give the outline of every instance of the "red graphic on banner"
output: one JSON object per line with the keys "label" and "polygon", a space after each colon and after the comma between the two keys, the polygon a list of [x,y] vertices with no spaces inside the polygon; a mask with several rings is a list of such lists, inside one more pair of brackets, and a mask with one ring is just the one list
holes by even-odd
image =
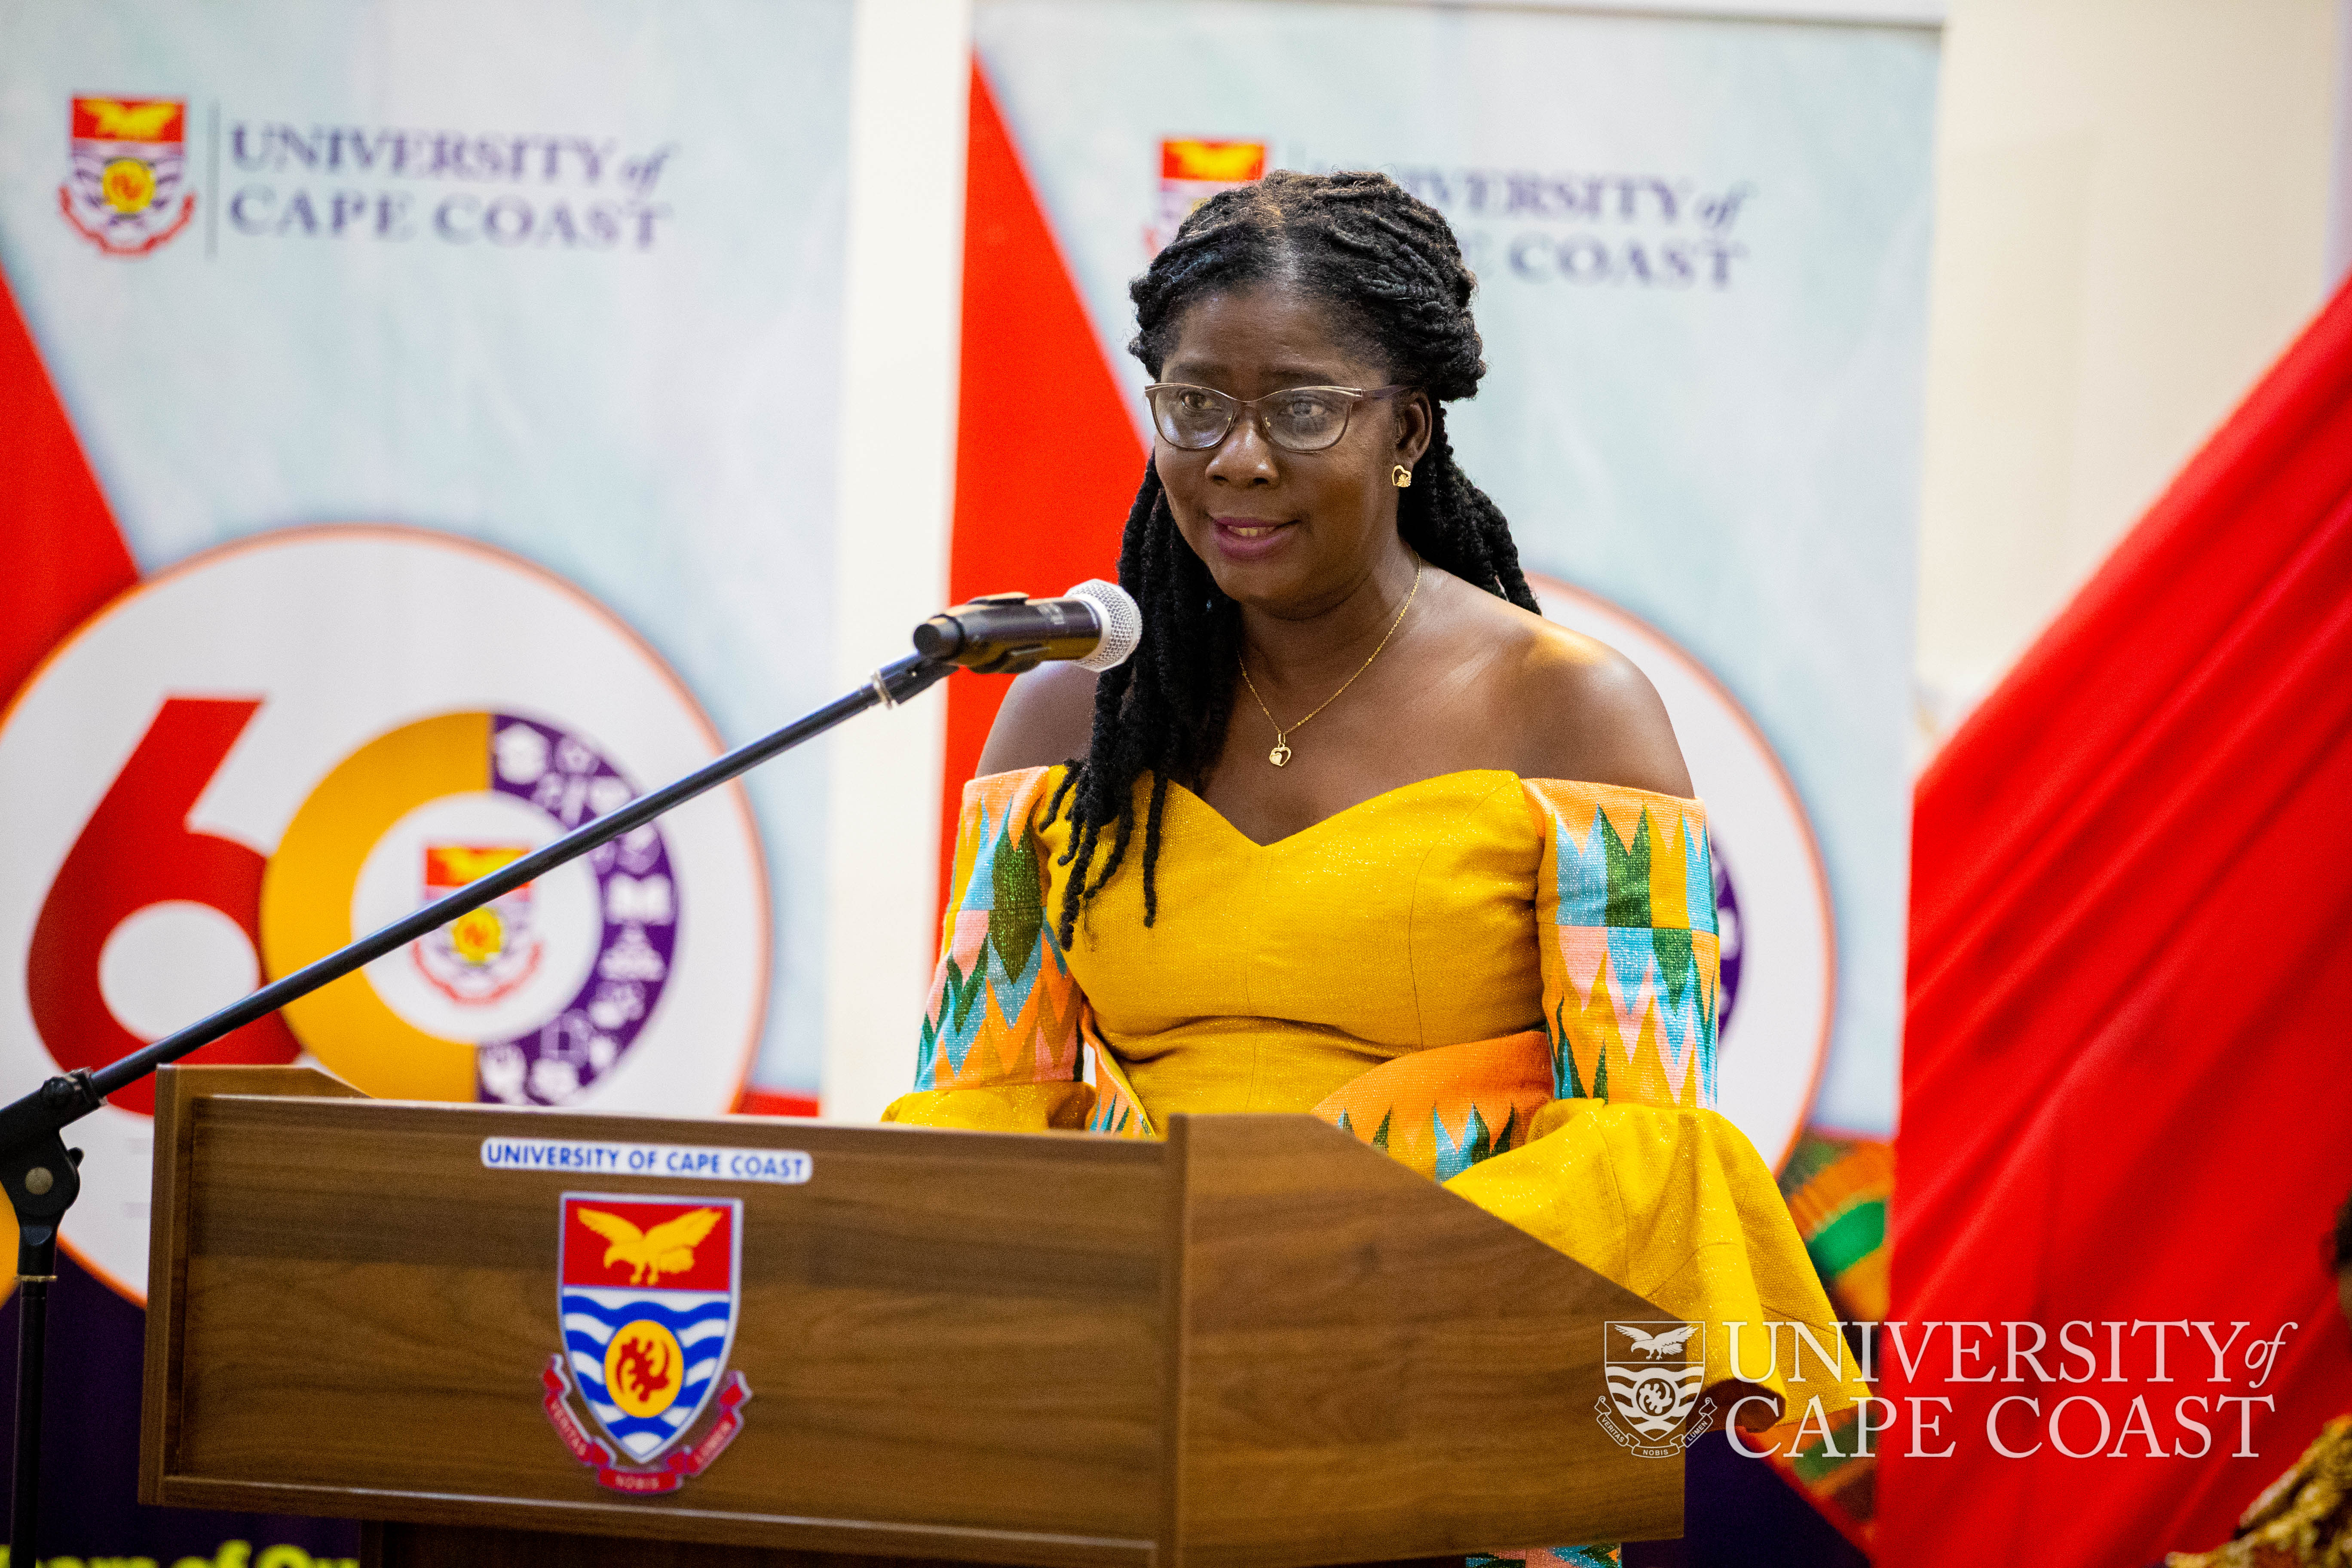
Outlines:
{"label": "red graphic on banner", "polygon": [[111,596],[137,582],[137,571],[13,298],[0,275],[0,427],[8,433],[7,484],[0,487],[0,535],[9,539],[9,615],[0,617],[0,699],[19,689],[50,648]]}
{"label": "red graphic on banner", "polygon": [[[98,1068],[147,1044],[114,1017],[100,991],[100,959],[107,940],[123,921],[150,905],[169,901],[196,902],[230,917],[258,949],[258,915],[264,858],[246,844],[190,829],[187,816],[258,707],[261,700],[174,698],[168,699],[74,843],[44,900],[28,951],[26,978],[32,1020],[50,1055],[66,1069]],[[300,1047],[281,1018],[272,1014],[190,1058],[195,1064],[275,1064],[293,1061]],[[109,1103],[138,1114],[152,1115],[152,1079],[119,1089]]]}
{"label": "red graphic on banner", "polygon": [[1171,241],[1181,226],[1202,203],[1223,192],[1253,183],[1264,175],[1267,162],[1267,144],[1261,141],[1170,138],[1161,142],[1160,212],[1157,225],[1146,232],[1146,247],[1154,255]]}
{"label": "red graphic on banner", "polygon": [[[976,65],[971,78],[958,445],[949,590],[956,602],[999,590],[1049,595],[1088,577],[1114,578],[1124,521],[1142,477],[1147,450],[983,74]],[[962,782],[972,773],[1011,676],[965,676],[949,684],[940,899],[947,897]],[[1034,440],[1033,400],[1040,389],[1051,389],[1057,439]],[[1039,525],[1039,497],[1053,497],[1052,526]]]}
{"label": "red graphic on banner", "polygon": [[181,100],[76,98],[72,104],[71,134],[74,139],[125,143],[173,143],[184,142],[184,103]]}

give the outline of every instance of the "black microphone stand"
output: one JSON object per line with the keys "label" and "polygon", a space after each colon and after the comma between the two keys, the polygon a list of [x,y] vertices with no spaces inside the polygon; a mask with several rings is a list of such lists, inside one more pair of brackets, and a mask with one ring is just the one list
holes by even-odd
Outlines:
{"label": "black microphone stand", "polygon": [[[250,994],[240,1001],[93,1072],[85,1068],[51,1078],[31,1093],[0,1110],[0,1182],[17,1217],[20,1322],[8,1561],[35,1568],[38,1531],[40,1455],[47,1289],[54,1279],[59,1225],[79,1192],[80,1151],[65,1147],[63,1129],[95,1110],[106,1096],[615,838],[874,706],[894,707],[923,692],[958,666],[917,653],[881,668],[865,686],[649,795],[646,795],[442,899]],[[1026,668],[1042,649],[1024,648],[1027,660],[998,661],[992,668]]]}

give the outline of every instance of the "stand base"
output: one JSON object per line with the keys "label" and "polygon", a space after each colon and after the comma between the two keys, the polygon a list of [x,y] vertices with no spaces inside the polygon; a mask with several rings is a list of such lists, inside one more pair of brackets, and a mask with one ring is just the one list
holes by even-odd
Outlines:
{"label": "stand base", "polygon": [[[395,1522],[362,1522],[361,1568],[982,1568],[972,1563],[938,1559],[837,1553],[613,1537]],[[1462,1557],[1405,1560],[1395,1563],[1362,1564],[1355,1568],[1462,1568]]]}
{"label": "stand base", "polygon": [[362,1523],[361,1568],[974,1568],[971,1564],[932,1559],[870,1556],[617,1537],[395,1522]]}
{"label": "stand base", "polygon": [[[15,1462],[8,1537],[16,1561],[36,1563],[40,1535],[40,1450],[46,1351],[46,1320],[50,1278],[19,1278],[18,1293],[20,1316],[15,1439]],[[53,1244],[48,1267],[55,1268]]]}

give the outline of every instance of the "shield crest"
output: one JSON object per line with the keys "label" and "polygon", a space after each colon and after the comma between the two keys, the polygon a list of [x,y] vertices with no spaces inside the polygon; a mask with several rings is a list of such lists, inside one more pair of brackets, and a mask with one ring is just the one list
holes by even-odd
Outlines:
{"label": "shield crest", "polygon": [[[527,884],[437,929],[415,944],[415,961],[427,980],[451,1000],[484,1005],[507,996],[537,972],[544,946],[534,922],[531,884]],[[487,846],[432,843],[425,845],[419,908],[457,890],[529,853],[530,845]]]}
{"label": "shield crest", "polygon": [[1255,141],[1216,141],[1195,138],[1168,138],[1161,141],[1161,172],[1159,224],[1146,235],[1149,248],[1155,252],[1166,245],[1193,209],[1217,193],[1251,183],[1263,176],[1267,163],[1267,143]]}
{"label": "shield crest", "polygon": [[194,195],[185,190],[185,100],[77,97],[71,103],[68,178],[59,188],[59,204],[68,223],[109,255],[128,257],[144,254],[175,236],[194,214]]}
{"label": "shield crest", "polygon": [[1632,1452],[1642,1457],[1671,1457],[1704,1433],[1711,1421],[1713,1404],[1698,1402],[1706,1372],[1703,1324],[1669,1321],[1608,1321],[1604,1325],[1603,1369],[1608,1389],[1596,1406],[1604,1431]]}
{"label": "shield crest", "polygon": [[574,1193],[562,1195],[559,1314],[569,1371],[593,1420],[619,1450],[642,1466],[678,1441],[702,1413],[726,1368],[738,1314],[741,1204],[738,1198],[688,1201]]}

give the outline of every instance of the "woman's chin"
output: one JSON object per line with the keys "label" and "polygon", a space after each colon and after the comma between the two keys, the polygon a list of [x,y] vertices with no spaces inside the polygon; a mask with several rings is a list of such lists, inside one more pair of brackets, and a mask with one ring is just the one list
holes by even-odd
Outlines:
{"label": "woman's chin", "polygon": [[1277,556],[1251,560],[1237,560],[1212,557],[1209,563],[1212,576],[1222,593],[1249,609],[1276,613],[1305,595],[1304,573],[1298,569],[1298,563]]}

